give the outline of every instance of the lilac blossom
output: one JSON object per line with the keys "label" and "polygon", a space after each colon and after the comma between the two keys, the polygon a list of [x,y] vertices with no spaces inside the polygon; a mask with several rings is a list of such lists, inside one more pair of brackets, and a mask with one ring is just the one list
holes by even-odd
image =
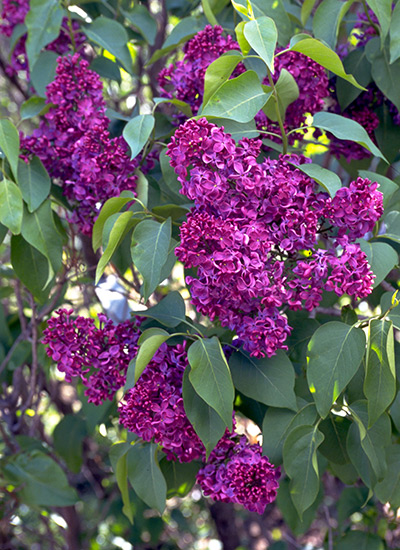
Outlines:
{"label": "lilac blossom", "polygon": [[[188,268],[195,268],[198,273],[185,279],[191,290],[192,302],[200,312],[236,332],[246,350],[256,357],[271,356],[279,349],[286,349],[285,341],[291,330],[284,312],[285,308],[311,310],[319,304],[323,290],[333,290],[340,295],[346,293],[360,299],[370,293],[374,277],[363,253],[354,241],[370,231],[382,214],[382,194],[377,190],[378,184],[359,178],[348,187],[340,189],[333,200],[296,166],[308,161],[303,156],[281,156],[278,161],[266,158],[260,164],[257,159],[262,144],[256,140],[243,140],[237,145],[228,133],[204,119],[190,120],[178,128],[168,147],[168,154],[182,186],[181,192],[193,200],[195,204],[181,228],[181,243],[176,249],[177,258]],[[349,267],[355,274],[349,278]]]}

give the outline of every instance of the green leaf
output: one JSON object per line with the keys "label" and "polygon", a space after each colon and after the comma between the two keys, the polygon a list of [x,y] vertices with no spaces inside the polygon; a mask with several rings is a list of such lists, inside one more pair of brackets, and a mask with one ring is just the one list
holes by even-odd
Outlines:
{"label": "green leaf", "polygon": [[59,56],[56,52],[45,50],[39,54],[37,61],[30,71],[30,80],[36,92],[40,97],[45,98],[46,96],[46,86],[54,80],[56,74],[57,60]]}
{"label": "green leaf", "polygon": [[155,51],[146,66],[153,64],[165,55],[176,48],[178,45],[188,41],[192,36],[201,30],[203,30],[206,23],[204,16],[191,16],[182,19],[172,30],[168,37],[166,39],[161,49]]}
{"label": "green leaf", "polygon": [[130,11],[120,9],[121,13],[136,27],[148,43],[152,46],[154,45],[157,34],[157,24],[156,20],[149,12],[147,8],[143,5],[137,4],[135,3],[134,8]]}
{"label": "green leaf", "polygon": [[282,463],[282,455],[283,445],[289,433],[299,426],[306,425],[310,425],[314,423],[317,415],[314,404],[310,403],[302,407],[298,413],[284,409],[277,409],[269,407],[265,415],[262,428],[263,436],[263,454],[267,455],[272,463],[276,466]]}
{"label": "green leaf", "polygon": [[312,26],[315,38],[322,40],[328,44],[330,48],[335,49],[340,25],[341,22],[348,10],[355,0],[349,0],[346,2],[339,0],[324,0],[318,7],[314,15]]}
{"label": "green leaf", "polygon": [[93,250],[96,251],[99,249],[102,244],[102,238],[104,226],[108,218],[114,214],[120,211],[122,207],[133,200],[134,200],[133,196],[130,192],[126,192],[132,196],[127,196],[113,197],[109,199],[105,202],[93,227],[92,242]]}
{"label": "green leaf", "polygon": [[247,55],[250,51],[251,47],[244,35],[244,27],[246,23],[246,21],[241,21],[235,28],[236,39],[240,47],[240,49],[243,55]]}
{"label": "green leaf", "polygon": [[377,17],[381,28],[381,35],[382,47],[388,33],[391,22],[392,10],[392,0],[367,0],[368,5],[373,11]]}
{"label": "green leaf", "polygon": [[203,104],[206,105],[209,100],[229,78],[233,71],[240,61],[242,61],[243,57],[236,49],[225,54],[218,58],[209,65],[206,71],[204,79],[204,87]]}
{"label": "green leaf", "polygon": [[397,109],[400,109],[400,92],[397,84],[400,67],[400,59],[391,64],[390,65],[389,54],[387,48],[381,49],[379,39],[375,38],[368,42],[365,48],[367,57],[371,63],[371,70],[372,76],[377,86],[390,101],[395,105]]}
{"label": "green leaf", "polygon": [[[278,80],[275,87],[277,93],[279,110],[281,118],[284,119],[286,113],[287,107],[299,97],[299,88],[293,76],[286,69],[282,69]],[[263,108],[264,112],[270,120],[277,122],[278,118],[276,111],[276,103],[275,96],[273,94]]]}
{"label": "green leaf", "polygon": [[338,175],[335,173],[314,163],[309,164],[293,165],[294,166],[316,181],[319,184],[328,192],[331,197],[334,197],[337,191],[342,187],[342,183]]}
{"label": "green leaf", "polygon": [[13,234],[19,234],[21,230],[21,226],[23,217],[23,204],[21,192],[15,183],[5,178],[0,183],[0,222],[7,227],[8,227]]}
{"label": "green leaf", "polygon": [[160,468],[156,457],[157,451],[157,445],[152,443],[141,444],[137,443],[127,452],[127,466],[128,478],[132,486],[137,494],[148,506],[157,510],[162,514],[165,508],[167,488],[166,482]]}
{"label": "green leaf", "polygon": [[19,235],[16,235],[11,238],[11,262],[16,275],[21,282],[26,286],[40,304],[44,304],[48,297],[50,288],[44,289],[48,280],[48,260],[35,248],[28,243]]}
{"label": "green leaf", "polygon": [[69,506],[73,505],[77,502],[78,498],[74,489],[68,485],[68,481],[66,475],[57,463],[47,455],[36,450],[29,453],[21,453],[12,457],[12,461],[7,464],[4,468],[4,475],[10,482],[21,487],[18,493],[18,498],[24,503],[29,506],[37,507],[44,506]]}
{"label": "green leaf", "polygon": [[28,207],[29,212],[32,212],[40,206],[50,193],[51,185],[50,178],[46,170],[41,161],[38,157],[34,156],[28,164],[23,161],[19,161],[18,172],[18,181],[22,196]]}
{"label": "green leaf", "polygon": [[374,487],[374,491],[379,500],[384,504],[388,501],[394,510],[400,507],[400,445],[394,444],[385,448],[386,454],[387,468],[387,472],[384,478]]}
{"label": "green leaf", "polygon": [[242,393],[247,396],[266,405],[297,410],[296,398],[294,392],[295,374],[294,369],[289,359],[282,350],[278,350],[277,354],[270,358],[255,359],[242,352],[233,353],[229,361],[230,366],[235,387]]}
{"label": "green leaf", "polygon": [[28,37],[26,43],[26,51],[30,67],[33,67],[37,61],[40,53],[43,48],[58,37],[59,35],[64,12],[60,4],[59,0],[30,0],[30,9],[25,18],[24,22],[27,27],[28,33]]}
{"label": "green leaf", "polygon": [[372,427],[368,429],[368,418],[367,403],[364,399],[353,403],[349,406],[354,422],[349,430],[347,441],[347,450],[353,464],[366,485],[373,487],[375,483],[383,478],[387,470],[384,448],[390,444],[391,434],[391,426],[389,417],[386,413],[382,414]]}
{"label": "green leaf", "polygon": [[146,367],[153,358],[159,347],[171,337],[171,335],[162,329],[158,328],[151,328],[144,331],[140,337],[139,341],[140,347],[136,358],[134,378],[135,384]]}
{"label": "green leaf", "polygon": [[153,220],[144,220],[137,225],[133,233],[131,253],[132,261],[143,277],[143,295],[146,302],[161,281],[161,270],[163,266],[167,261],[171,236],[171,219],[169,218],[161,224]]}
{"label": "green leaf", "polygon": [[0,122],[0,148],[3,152],[9,163],[13,174],[16,179],[18,175],[18,164],[20,141],[18,132],[12,122],[6,119],[2,119]]}
{"label": "green leaf", "polygon": [[385,278],[388,274],[398,263],[398,254],[389,244],[378,242],[369,242],[361,239],[359,242],[361,250],[367,255],[368,262],[376,277],[374,281],[373,288],[376,288]]}
{"label": "green leaf", "polygon": [[[323,492],[322,485],[314,503],[305,511],[301,520],[292,500],[290,493],[290,482],[289,478],[285,477],[279,480],[279,487],[276,501],[285,522],[290,528],[294,535],[299,536],[305,533],[309,528],[311,524],[315,519],[317,509],[323,497]],[[274,546],[269,548],[273,550]]]}
{"label": "green leaf", "polygon": [[[176,99],[166,98],[162,98],[154,97],[153,99],[154,103],[158,106],[160,104],[165,103],[169,103],[177,107],[180,111],[186,115],[186,117],[190,118],[194,115],[189,104],[183,101]],[[148,116],[150,115],[146,115],[144,116]]]}
{"label": "green leaf", "polygon": [[379,536],[367,532],[359,531],[350,531],[345,534],[345,536],[338,541],[335,550],[353,550],[356,548],[360,550],[384,550],[385,546],[383,540]]}
{"label": "green leaf", "polygon": [[189,379],[189,373],[190,369],[189,367],[184,371],[182,391],[185,412],[195,431],[205,446],[207,458],[225,432],[226,427],[224,422],[216,411],[205,402],[195,391]]}
{"label": "green leaf", "polygon": [[120,61],[127,72],[132,73],[132,59],[127,44],[129,40],[128,35],[124,27],[116,21],[106,17],[100,16],[87,26],[83,30],[87,37],[100,46],[105,49],[113,55]]}
{"label": "green leaf", "polygon": [[214,26],[218,25],[218,22],[216,18],[213,13],[209,0],[201,0],[201,2],[204,14],[206,17],[209,23]]}
{"label": "green leaf", "polygon": [[201,463],[194,461],[187,463],[182,463],[171,460],[168,460],[164,457],[160,462],[160,467],[167,484],[167,499],[174,497],[184,498],[190,491],[192,489],[195,482],[197,473],[200,469]]}
{"label": "green leaf", "polygon": [[220,127],[224,128],[225,132],[230,134],[235,141],[237,142],[245,137],[250,139],[259,137],[259,132],[256,127],[254,119],[247,123],[241,123],[228,119],[213,117],[208,117],[208,120],[213,123]]}
{"label": "green leaf", "polygon": [[396,381],[393,326],[392,322],[384,319],[372,319],[369,323],[368,345],[366,359],[366,371],[364,383],[364,393],[368,402],[368,413],[369,423],[369,429],[389,406],[395,397],[396,391]]}
{"label": "green leaf", "polygon": [[300,52],[314,60],[328,70],[359,88],[364,89],[363,87],[359,85],[353,76],[346,73],[339,57],[335,52],[318,40],[311,38],[304,38],[290,47],[290,50]]}
{"label": "green leaf", "polygon": [[346,448],[346,442],[347,434],[351,423],[347,418],[338,415],[330,414],[327,418],[320,423],[319,427],[325,438],[319,449],[320,452],[331,462],[338,464],[345,464],[349,462],[349,459]]}
{"label": "green leaf", "polygon": [[400,56],[400,4],[397,3],[394,9],[392,14],[392,18],[390,26],[390,64],[394,63]]}
{"label": "green leaf", "polygon": [[115,473],[117,484],[121,493],[123,505],[122,511],[129,521],[133,524],[133,516],[129,493],[128,476],[127,453],[125,452],[120,457],[116,465],[115,469]]}
{"label": "green leaf", "polygon": [[152,210],[152,212],[157,215],[166,218],[170,217],[173,220],[178,220],[184,216],[186,216],[190,210],[186,207],[173,204],[163,204],[165,205],[155,206]]}
{"label": "green leaf", "polygon": [[85,421],[77,415],[70,414],[65,416],[56,426],[53,433],[54,447],[57,452],[65,461],[69,469],[74,473],[79,473],[82,465],[82,448],[83,440],[87,434]]}
{"label": "green leaf", "polygon": [[[387,292],[382,295],[380,304],[382,313],[386,312],[396,303],[394,300],[400,300],[400,296],[398,292],[396,297],[394,292]],[[394,326],[400,331],[400,303],[392,309],[389,313],[386,318],[392,321]]]}
{"label": "green leaf", "polygon": [[254,50],[262,59],[270,70],[272,72],[274,72],[274,54],[278,35],[276,26],[273,20],[269,17],[262,16],[254,20],[247,22],[244,27],[244,36]]}
{"label": "green leaf", "polygon": [[232,428],[232,414],[234,394],[234,389],[230,371],[224,355],[218,338],[214,337],[210,339],[199,339],[191,345],[188,351],[188,358],[191,369],[189,376],[190,381],[197,394],[220,415],[226,426],[230,429]]}
{"label": "green leaf", "polygon": [[332,405],[356,373],[365,352],[365,336],[363,330],[334,320],[319,327],[313,335],[308,346],[308,355],[307,378],[309,387],[314,399],[318,412],[322,418],[326,418]]}
{"label": "green leaf", "polygon": [[355,121],[350,119],[333,113],[323,112],[318,112],[313,117],[313,126],[330,132],[339,139],[344,140],[353,141],[361,145],[371,152],[374,155],[381,158],[386,162],[388,162],[381,152],[370,139],[365,129]]}
{"label": "green leaf", "polygon": [[29,119],[34,117],[42,113],[46,106],[46,103],[44,98],[36,96],[32,96],[21,105],[20,113],[21,121]]}
{"label": "green leaf", "polygon": [[139,115],[131,119],[124,128],[123,133],[123,137],[128,144],[131,150],[131,159],[135,158],[141,151],[148,140],[153,130],[155,122],[153,115],[146,114],[148,115]]}
{"label": "green leaf", "polygon": [[[260,18],[265,16],[273,19],[275,23],[278,33],[278,41],[281,46],[286,46],[288,43],[292,35],[292,23],[284,4],[281,0],[251,0],[251,6],[255,19],[259,20]],[[240,4],[246,5],[246,0],[240,0],[240,2],[235,5],[240,9]],[[247,18],[243,13],[240,14],[243,15]]]}
{"label": "green leaf", "polygon": [[383,203],[385,209],[390,200],[393,195],[399,188],[397,184],[390,179],[380,174],[371,171],[365,170],[359,170],[359,175],[360,177],[369,179],[371,182],[375,182],[379,183],[379,190],[383,195]]}
{"label": "green leaf", "polygon": [[316,453],[317,449],[324,439],[323,434],[318,430],[317,426],[303,425],[296,428],[290,433],[285,442],[283,448],[283,461],[286,472],[291,479],[290,492],[293,503],[301,519],[304,511],[311,506],[317,497],[319,489],[319,473]]}
{"label": "green leaf", "polygon": [[222,85],[203,108],[202,112],[202,116],[206,116],[210,115],[225,118],[231,118],[235,121],[245,123],[251,121],[268,99],[270,94],[264,93],[257,75],[254,71],[248,71],[235,78],[229,80]]}
{"label": "green leaf", "polygon": [[394,241],[400,243],[400,211],[391,211],[385,216],[384,221],[386,228],[386,232],[377,236],[379,238],[386,238]]}
{"label": "green leaf", "polygon": [[182,196],[179,192],[182,187],[180,182],[178,182],[176,173],[170,164],[170,158],[166,154],[166,149],[160,153],[160,164],[163,178],[160,182],[160,187],[162,183],[166,184],[161,188],[172,200],[175,204],[188,204],[188,199]]}
{"label": "green leaf", "polygon": [[126,234],[133,214],[131,210],[120,214],[114,223],[110,232],[106,249],[104,251],[97,266],[96,271],[95,282],[97,284],[105,269],[116,249],[122,241]]}
{"label": "green leaf", "polygon": [[317,0],[304,0],[304,1],[301,7],[301,21],[303,25],[304,27],[314,7],[317,2]]}
{"label": "green leaf", "polygon": [[368,499],[368,488],[364,487],[348,487],[343,490],[341,494],[337,505],[338,517],[338,524],[341,530],[344,530],[344,524],[347,518],[349,518],[353,513],[361,511],[365,504]]}
{"label": "green leaf", "polygon": [[109,79],[114,80],[120,84],[121,82],[121,71],[119,65],[115,62],[107,58],[102,55],[94,58],[90,64],[89,68],[97,73],[101,77]]}
{"label": "green leaf", "polygon": [[[357,48],[350,52],[343,61],[344,68],[347,73],[352,74],[357,81],[363,86],[365,87],[370,83],[372,78],[371,71],[371,65],[367,58],[366,53],[364,48]],[[337,81],[336,91],[339,103],[342,110],[349,106],[360,94],[362,90],[354,86],[346,80],[341,79]]]}
{"label": "green leaf", "polygon": [[171,328],[178,326],[181,322],[185,321],[185,303],[181,295],[178,291],[173,291],[168,293],[166,297],[162,299],[160,303],[153,307],[143,311],[132,312],[143,317],[148,317],[156,320],[165,326]]}

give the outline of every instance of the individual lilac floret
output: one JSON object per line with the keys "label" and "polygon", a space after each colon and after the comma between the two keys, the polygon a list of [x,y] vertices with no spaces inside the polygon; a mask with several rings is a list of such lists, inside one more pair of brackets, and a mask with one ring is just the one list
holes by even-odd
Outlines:
{"label": "individual lilac floret", "polygon": [[122,190],[136,191],[137,176],[134,172],[138,165],[138,159],[130,160],[128,153],[128,146],[122,137],[111,138],[107,129],[110,121],[105,114],[106,105],[102,95],[103,86],[98,74],[90,70],[88,62],[80,58],[79,54],[59,58],[56,79],[48,85],[46,92],[47,102],[52,106],[42,119],[38,129],[21,140],[21,148],[26,151],[25,157],[33,153],[41,159],[52,178],[62,186],[63,192],[74,209],[68,220],[76,223],[84,234],[90,235],[101,206],[109,198],[120,195]]}
{"label": "individual lilac floret", "polygon": [[[196,34],[184,47],[184,55],[183,59],[161,70],[158,79],[161,90],[162,97],[174,98],[186,102],[191,106],[193,114],[196,114],[203,100],[204,86],[204,75],[209,65],[224,53],[234,49],[239,50],[239,45],[229,36],[226,37],[222,36],[223,29],[219,26],[206,25],[205,29]],[[244,71],[244,66],[241,70],[236,69],[235,76]]]}
{"label": "individual lilac floret", "polygon": [[125,428],[147,441],[153,440],[161,445],[169,460],[178,460],[182,462],[189,462],[196,459],[202,459],[205,455],[205,447],[195,432],[185,413],[182,395],[182,381],[184,371],[188,363],[185,345],[177,345],[173,347],[163,344],[150,362],[133,388],[129,390],[119,408],[120,421]]}
{"label": "individual lilac floret", "polygon": [[267,505],[275,500],[278,487],[278,480],[280,476],[280,469],[272,466],[266,456],[262,456],[261,446],[257,444],[249,444],[243,435],[237,443],[237,436],[233,433],[230,438],[225,436],[210,455],[208,462],[197,474],[197,481],[201,487],[205,496],[210,496],[213,500],[240,504],[250,511],[263,513]]}
{"label": "individual lilac floret", "polygon": [[[168,154],[182,186],[181,192],[194,201],[194,206],[181,227],[181,243],[176,249],[176,255],[186,268],[196,268],[196,274],[186,277],[193,303],[198,311],[234,331],[243,342],[243,347],[255,357],[272,356],[279,349],[286,349],[285,341],[291,330],[284,312],[285,308],[313,310],[320,303],[323,290],[333,290],[340,294],[346,293],[362,299],[372,290],[373,275],[363,254],[353,242],[371,230],[382,213],[382,194],[377,190],[378,184],[359,178],[348,187],[340,189],[333,199],[296,167],[308,161],[295,155],[257,161],[262,142],[243,140],[237,144],[224,130],[203,119],[188,121],[178,128],[168,147]],[[349,257],[348,250],[354,250],[356,267]],[[349,268],[354,270],[354,277],[349,277]],[[360,285],[360,274],[366,277]]]}
{"label": "individual lilac floret", "polygon": [[58,316],[48,320],[48,326],[44,331],[43,343],[47,345],[47,353],[57,364],[58,369],[65,374],[65,378],[68,383],[75,377],[79,377],[86,387],[85,394],[90,402],[98,405],[107,399],[112,399],[117,391],[125,385],[126,373],[130,359],[137,353],[138,347],[137,343],[140,335],[137,325],[133,322],[129,321],[116,325],[103,314],[98,314],[99,328],[96,327],[93,319],[80,316],[72,318],[73,310],[60,309],[55,312]]}

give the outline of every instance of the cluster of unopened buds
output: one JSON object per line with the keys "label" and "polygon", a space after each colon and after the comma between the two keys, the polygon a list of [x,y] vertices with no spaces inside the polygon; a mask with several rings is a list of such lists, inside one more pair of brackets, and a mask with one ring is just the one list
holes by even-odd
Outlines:
{"label": "cluster of unopened buds", "polygon": [[[188,364],[185,344],[169,346],[163,343],[132,389],[128,390],[119,407],[120,422],[128,430],[144,440],[157,442],[169,460],[184,462],[201,459],[205,464],[198,472],[197,479],[205,494],[216,500],[238,503],[252,511],[263,512],[267,504],[275,500],[280,472],[261,454],[261,445],[248,443],[245,436],[240,437],[233,431],[227,430],[207,460],[204,446],[186,416],[182,394],[182,383],[184,371]],[[129,361],[137,354],[140,331],[140,322],[129,321],[116,325],[99,314],[99,327],[92,318],[72,317],[72,311],[61,309],[56,312],[58,316],[50,319],[44,333],[43,343],[47,345],[47,353],[58,365],[59,370],[65,373],[67,382],[76,377],[80,378],[86,387],[85,393],[89,401],[98,405],[107,399],[113,399],[117,391],[125,385]]]}

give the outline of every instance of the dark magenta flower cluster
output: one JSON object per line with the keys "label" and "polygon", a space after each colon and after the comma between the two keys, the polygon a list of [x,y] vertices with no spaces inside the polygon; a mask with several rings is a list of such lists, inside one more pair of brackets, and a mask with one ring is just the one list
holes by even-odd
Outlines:
{"label": "dark magenta flower cluster", "polygon": [[[325,105],[325,100],[329,95],[329,81],[325,69],[320,65],[302,53],[290,51],[279,54],[282,49],[278,49],[276,53],[278,53],[274,60],[275,70],[272,76],[275,85],[283,69],[287,70],[294,78],[299,88],[299,97],[292,103],[288,107],[285,114],[284,127],[286,133],[297,128],[303,128],[306,124],[306,118],[308,114],[312,115],[322,110]],[[257,128],[261,130],[280,134],[280,129],[278,124],[269,120],[262,110],[256,116],[256,120]],[[296,139],[302,139],[303,135],[301,131],[294,132],[289,135],[289,142],[293,144]],[[269,81],[266,77],[263,82],[264,85],[269,85]]]}
{"label": "dark magenta flower cluster", "polygon": [[[86,39],[84,34],[80,32],[80,25],[76,20],[72,20],[71,26],[67,17],[63,17],[59,36],[45,47],[46,50],[53,51],[61,55],[69,52],[74,47],[75,51],[80,51]],[[11,37],[16,26],[24,23],[27,14],[30,8],[29,0],[4,0],[3,5],[3,9],[1,14],[0,33],[8,37]],[[29,70],[26,52],[26,42],[27,36],[25,33],[16,43],[10,57],[10,64],[6,67],[6,71],[9,76],[12,76],[23,70],[27,71],[29,78]]]}
{"label": "dark magenta flower cluster", "polygon": [[[80,316],[72,318],[72,310],[61,309],[55,312],[59,316],[49,319],[42,342],[47,345],[47,353],[57,364],[60,371],[65,373],[66,380],[70,382],[73,377],[79,377],[87,388],[85,392],[89,401],[99,405],[106,399],[112,399],[117,391],[124,386],[129,362],[137,354],[140,322],[128,321],[115,325],[102,314],[98,315],[99,327],[96,327],[93,319]],[[154,441],[160,445],[168,460],[187,462],[198,460],[206,461],[205,447],[195,432],[186,415],[183,402],[182,387],[183,374],[188,365],[185,343],[173,346],[161,345],[133,388],[128,391],[119,407],[120,423],[145,441]],[[198,472],[198,481],[205,493],[215,500],[239,503],[250,510],[262,513],[266,504],[275,499],[280,472],[268,462],[267,457],[261,456],[261,446],[247,443],[246,437],[239,438],[234,432],[226,430],[204,467]]]}
{"label": "dark magenta flower cluster", "polygon": [[347,293],[360,299],[370,293],[374,276],[369,267],[366,256],[354,241],[372,229],[382,214],[382,195],[377,189],[377,184],[361,178],[339,191],[333,199],[319,189],[317,184],[295,166],[308,161],[298,156],[281,156],[279,160],[265,159],[261,164],[257,160],[262,143],[256,140],[240,140],[239,145],[222,129],[203,119],[188,121],[178,128],[168,147],[168,154],[182,186],[181,192],[194,201],[195,205],[181,229],[181,243],[176,250],[177,257],[188,268],[197,268],[197,275],[186,279],[191,290],[192,302],[203,315],[220,319],[222,325],[234,330],[244,343],[244,348],[256,357],[274,355],[278,349],[286,349],[285,341],[291,329],[283,312],[285,308],[313,310],[320,302],[323,290],[333,290],[339,295]]}
{"label": "dark magenta flower cluster", "polygon": [[137,353],[139,335],[138,324],[131,321],[127,321],[116,325],[103,314],[98,315],[99,326],[97,327],[93,319],[79,316],[74,319],[72,310],[60,309],[55,312],[59,316],[48,319],[48,325],[44,332],[43,343],[47,345],[47,355],[56,362],[60,371],[65,373],[65,378],[69,383],[73,377],[79,377],[86,387],[85,394],[89,401],[98,405],[107,399],[112,399],[117,391],[125,385],[127,369],[131,358]]}
{"label": "dark magenta flower cluster", "polygon": [[[224,53],[231,50],[240,50],[238,43],[229,36],[222,37],[223,27],[207,25],[204,30],[196,34],[184,47],[184,55],[183,59],[162,70],[159,76],[159,82],[162,97],[175,98],[186,102],[191,106],[193,114],[197,114],[203,99],[204,89],[204,76],[209,65]],[[329,94],[328,86],[329,82],[324,68],[320,65],[303,54],[296,52],[285,52],[275,58],[275,70],[273,79],[276,84],[282,69],[286,69],[295,79],[299,87],[300,95],[287,109],[285,121],[285,131],[305,126],[306,115],[318,112],[324,107],[324,100]],[[276,133],[280,133],[279,125],[268,119],[264,112],[260,111],[256,116],[256,123],[259,130]],[[232,76],[237,76],[245,71],[243,64],[238,64]],[[302,133],[294,132],[290,137],[290,143],[302,138]],[[183,122],[184,116],[179,114],[179,120]],[[269,85],[269,80],[265,79],[263,84]],[[277,53],[283,50],[278,49]]]}
{"label": "dark magenta flower cluster", "polygon": [[79,53],[59,58],[56,79],[48,85],[46,92],[47,102],[51,107],[41,120],[38,130],[34,130],[33,134],[22,139],[21,145],[26,152],[35,154],[42,160],[51,177],[62,186],[63,192],[74,209],[68,220],[77,224],[84,234],[91,234],[93,224],[103,203],[111,197],[118,196],[122,190],[135,191],[137,176],[134,172],[138,165],[138,159],[130,160],[127,153],[128,147],[123,137],[110,138],[108,127],[110,121],[105,114],[106,105],[102,95],[103,85],[97,73],[89,69],[88,62],[80,58]]}
{"label": "dark magenta flower cluster", "polygon": [[[191,40],[186,43],[183,49],[184,53],[183,59],[161,70],[158,79],[161,90],[161,95],[170,99],[174,98],[186,102],[191,106],[193,114],[197,114],[199,108],[203,100],[204,86],[204,79],[205,73],[209,65],[224,53],[231,50],[239,50],[239,45],[229,36],[226,37],[222,36],[223,29],[219,26],[206,25],[205,29],[196,34]],[[234,76],[236,76],[245,70],[243,66],[235,71]]]}
{"label": "dark magenta flower cluster", "polygon": [[159,349],[133,388],[129,390],[119,408],[120,421],[125,428],[141,437],[146,441],[154,441],[159,444],[169,460],[178,460],[182,463],[205,458],[205,447],[195,432],[186,415],[184,408],[182,394],[182,381],[184,371],[188,364],[185,346],[179,344],[173,347],[163,344]]}
{"label": "dark magenta flower cluster", "polygon": [[262,514],[267,504],[275,500],[278,487],[278,480],[280,476],[280,469],[270,464],[267,457],[262,455],[261,445],[248,443],[246,437],[242,436],[239,440],[236,434],[230,434],[223,437],[212,452],[205,466],[197,473],[197,480],[205,495],[210,497],[217,501],[237,503],[242,505],[248,510]]}

